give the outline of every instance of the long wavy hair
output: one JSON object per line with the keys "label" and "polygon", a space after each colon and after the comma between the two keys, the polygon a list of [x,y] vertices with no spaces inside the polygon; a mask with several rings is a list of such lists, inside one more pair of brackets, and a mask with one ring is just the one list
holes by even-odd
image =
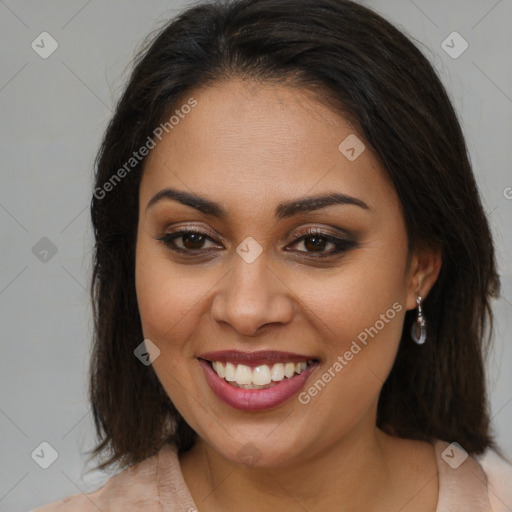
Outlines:
{"label": "long wavy hair", "polygon": [[122,469],[153,455],[167,442],[174,445],[180,454],[192,447],[197,436],[171,402],[151,366],[143,366],[132,352],[144,340],[135,289],[135,258],[139,189],[145,158],[128,170],[119,183],[112,178],[147,140],[190,91],[233,78],[247,78],[263,84],[270,82],[309,90],[325,105],[347,118],[376,153],[402,204],[410,250],[429,245],[441,248],[443,262],[440,274],[422,308],[428,321],[428,342],[420,347],[411,341],[409,333],[416,311],[407,311],[397,358],[379,396],[377,426],[389,434],[409,439],[457,441],[470,454],[481,454],[488,446],[500,452],[491,435],[484,366],[492,335],[491,298],[499,295],[493,240],[474,177],[461,127],[445,90],[429,61],[406,36],[373,11],[349,0],[236,0],[196,3],[149,37],[135,60],[131,76],[106,131],[96,160],[95,189],[90,206],[95,242],[91,295],[94,314],[94,335],[89,390],[97,437],[93,457],[103,455],[100,470],[117,463]]}

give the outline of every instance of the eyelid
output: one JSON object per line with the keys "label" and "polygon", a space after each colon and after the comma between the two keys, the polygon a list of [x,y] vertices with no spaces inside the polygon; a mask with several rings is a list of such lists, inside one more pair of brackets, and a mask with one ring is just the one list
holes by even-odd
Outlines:
{"label": "eyelid", "polygon": [[[348,239],[353,239],[354,235],[342,228],[328,224],[321,226],[307,226],[299,228],[294,227],[287,232],[282,241],[284,241],[290,238],[296,239],[312,232],[321,236],[344,237]],[[164,235],[185,231],[186,232],[191,231],[208,236],[213,239],[219,239],[224,244],[228,242],[223,236],[213,231],[206,227],[199,227],[193,224],[179,225],[172,225],[165,226],[161,233]],[[176,228],[169,232],[166,230],[172,226]],[[325,232],[328,228],[334,231],[332,232]],[[298,230],[298,233],[293,233]]]}
{"label": "eyelid", "polygon": [[[282,241],[284,241],[290,238],[295,239],[311,233],[325,236],[353,238],[353,236],[347,231],[341,228],[334,226],[326,225],[322,227],[318,226],[308,226],[300,228],[293,228],[287,232]],[[174,234],[180,232],[195,232],[209,237],[213,239],[218,239],[224,243],[228,242],[223,236],[207,228],[199,227],[193,224],[185,225],[178,225],[176,226],[172,225],[174,229],[171,231],[166,231],[171,225],[164,227],[162,231],[162,235]],[[327,228],[333,229],[334,233],[325,230]]]}
{"label": "eyelid", "polygon": [[222,243],[226,243],[226,239],[221,235],[206,227],[200,227],[193,224],[189,224],[183,225],[180,224],[176,225],[172,224],[173,229],[168,231],[171,225],[166,226],[162,231],[162,236],[171,235],[178,233],[185,233],[192,232],[200,234],[208,237],[217,243],[217,240],[222,241]]}
{"label": "eyelid", "polygon": [[[298,231],[292,234],[288,234],[287,238],[291,237],[294,238],[301,237],[308,234],[316,234],[324,236],[329,236],[337,238],[344,237],[348,239],[353,239],[355,235],[351,235],[347,230],[333,226],[325,225],[321,227],[317,226],[307,226],[303,228],[298,229]],[[330,228],[333,232],[329,231],[328,228]]]}
{"label": "eyelid", "polygon": [[202,236],[206,239],[214,243],[218,243],[216,236],[212,236],[208,231],[204,231],[195,227],[190,226],[190,227],[185,226],[172,231],[166,231],[160,236],[156,237],[156,240],[162,242],[171,250],[178,252],[194,254],[201,252],[211,251],[212,249],[208,249],[188,250],[179,248],[166,241],[168,240],[173,241],[176,239],[182,238],[185,234],[192,233],[197,234]]}
{"label": "eyelid", "polygon": [[[313,252],[296,250],[286,251],[300,254],[308,257],[319,258],[327,258],[331,256],[338,256],[359,245],[357,241],[346,231],[339,228],[334,228],[341,234],[337,235],[332,234],[317,226],[309,226],[292,235],[292,241],[290,245],[294,245],[304,241],[309,236],[316,236],[322,238],[333,245],[335,249],[325,252],[326,251]],[[189,225],[190,226],[180,226],[173,231],[165,232],[162,236],[155,238],[164,244],[170,251],[187,255],[191,258],[197,256],[218,250],[213,248],[189,250],[178,247],[174,244],[174,240],[182,237],[188,233],[195,233],[200,235],[212,242],[217,243],[217,238],[224,238],[219,235],[211,235],[208,230]]]}

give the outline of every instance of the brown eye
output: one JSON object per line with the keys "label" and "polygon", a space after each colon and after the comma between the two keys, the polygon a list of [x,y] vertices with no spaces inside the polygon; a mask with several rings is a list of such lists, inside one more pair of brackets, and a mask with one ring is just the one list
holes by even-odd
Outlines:
{"label": "brown eye", "polygon": [[[358,245],[357,242],[353,240],[336,237],[320,231],[313,230],[309,230],[305,233],[294,234],[293,237],[296,241],[291,245],[303,244],[305,250],[296,251],[300,253],[310,254],[319,257],[328,257],[328,256],[344,252]],[[332,248],[329,252],[325,250],[328,244],[330,244]]]}
{"label": "brown eye", "polygon": [[[357,242],[353,240],[340,238],[320,231],[311,230],[305,233],[296,234],[292,237],[296,240],[292,245],[303,245],[305,250],[296,250],[295,252],[316,257],[327,257],[350,250],[352,248],[357,246]],[[204,232],[189,229],[170,233],[166,233],[156,240],[163,242],[170,250],[181,253],[191,256],[191,257],[202,253],[212,252],[213,246],[205,247],[205,244],[209,242],[215,243],[214,239]],[[330,246],[330,251],[326,249]]]}
{"label": "brown eye", "polygon": [[185,230],[172,233],[167,233],[157,239],[165,244],[169,248],[172,250],[185,253],[190,252],[201,251],[204,247],[205,242],[209,241],[213,241],[213,239],[204,233],[198,231],[190,230],[184,231]]}
{"label": "brown eye", "polygon": [[305,247],[310,251],[317,252],[322,252],[325,248],[326,244],[332,243],[325,239],[325,238],[314,235],[312,236],[308,236],[303,238],[304,247]]}
{"label": "brown eye", "polygon": [[205,239],[203,235],[196,233],[192,232],[181,236],[183,246],[188,249],[194,250],[201,249],[204,243]]}

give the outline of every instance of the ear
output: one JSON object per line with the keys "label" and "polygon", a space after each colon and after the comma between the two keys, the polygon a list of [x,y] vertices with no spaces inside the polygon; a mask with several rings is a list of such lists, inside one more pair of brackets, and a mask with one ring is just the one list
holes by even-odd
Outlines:
{"label": "ear", "polygon": [[406,310],[414,309],[417,307],[416,300],[419,295],[425,299],[438,278],[442,263],[442,248],[429,246],[431,247],[419,248],[412,253],[409,265],[406,279],[407,283]]}

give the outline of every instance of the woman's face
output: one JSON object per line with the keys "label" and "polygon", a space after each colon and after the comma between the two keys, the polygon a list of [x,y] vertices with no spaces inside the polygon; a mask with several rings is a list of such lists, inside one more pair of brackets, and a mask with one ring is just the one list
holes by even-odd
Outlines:
{"label": "woman's face", "polygon": [[[376,408],[380,390],[395,360],[406,310],[414,308],[418,284],[413,257],[408,268],[406,230],[398,197],[368,146],[364,150],[348,122],[297,89],[233,80],[195,91],[189,108],[179,108],[179,118],[148,156],[140,189],[140,206],[136,258],[136,288],[144,336],[161,350],[153,365],[162,385],[187,422],[211,448],[232,462],[249,462],[258,467],[275,467],[313,456],[342,442],[375,432]],[[337,201],[311,199],[337,194]],[[195,201],[177,200],[178,191]],[[189,232],[172,239],[177,231]],[[167,244],[157,239],[167,236]]]}

